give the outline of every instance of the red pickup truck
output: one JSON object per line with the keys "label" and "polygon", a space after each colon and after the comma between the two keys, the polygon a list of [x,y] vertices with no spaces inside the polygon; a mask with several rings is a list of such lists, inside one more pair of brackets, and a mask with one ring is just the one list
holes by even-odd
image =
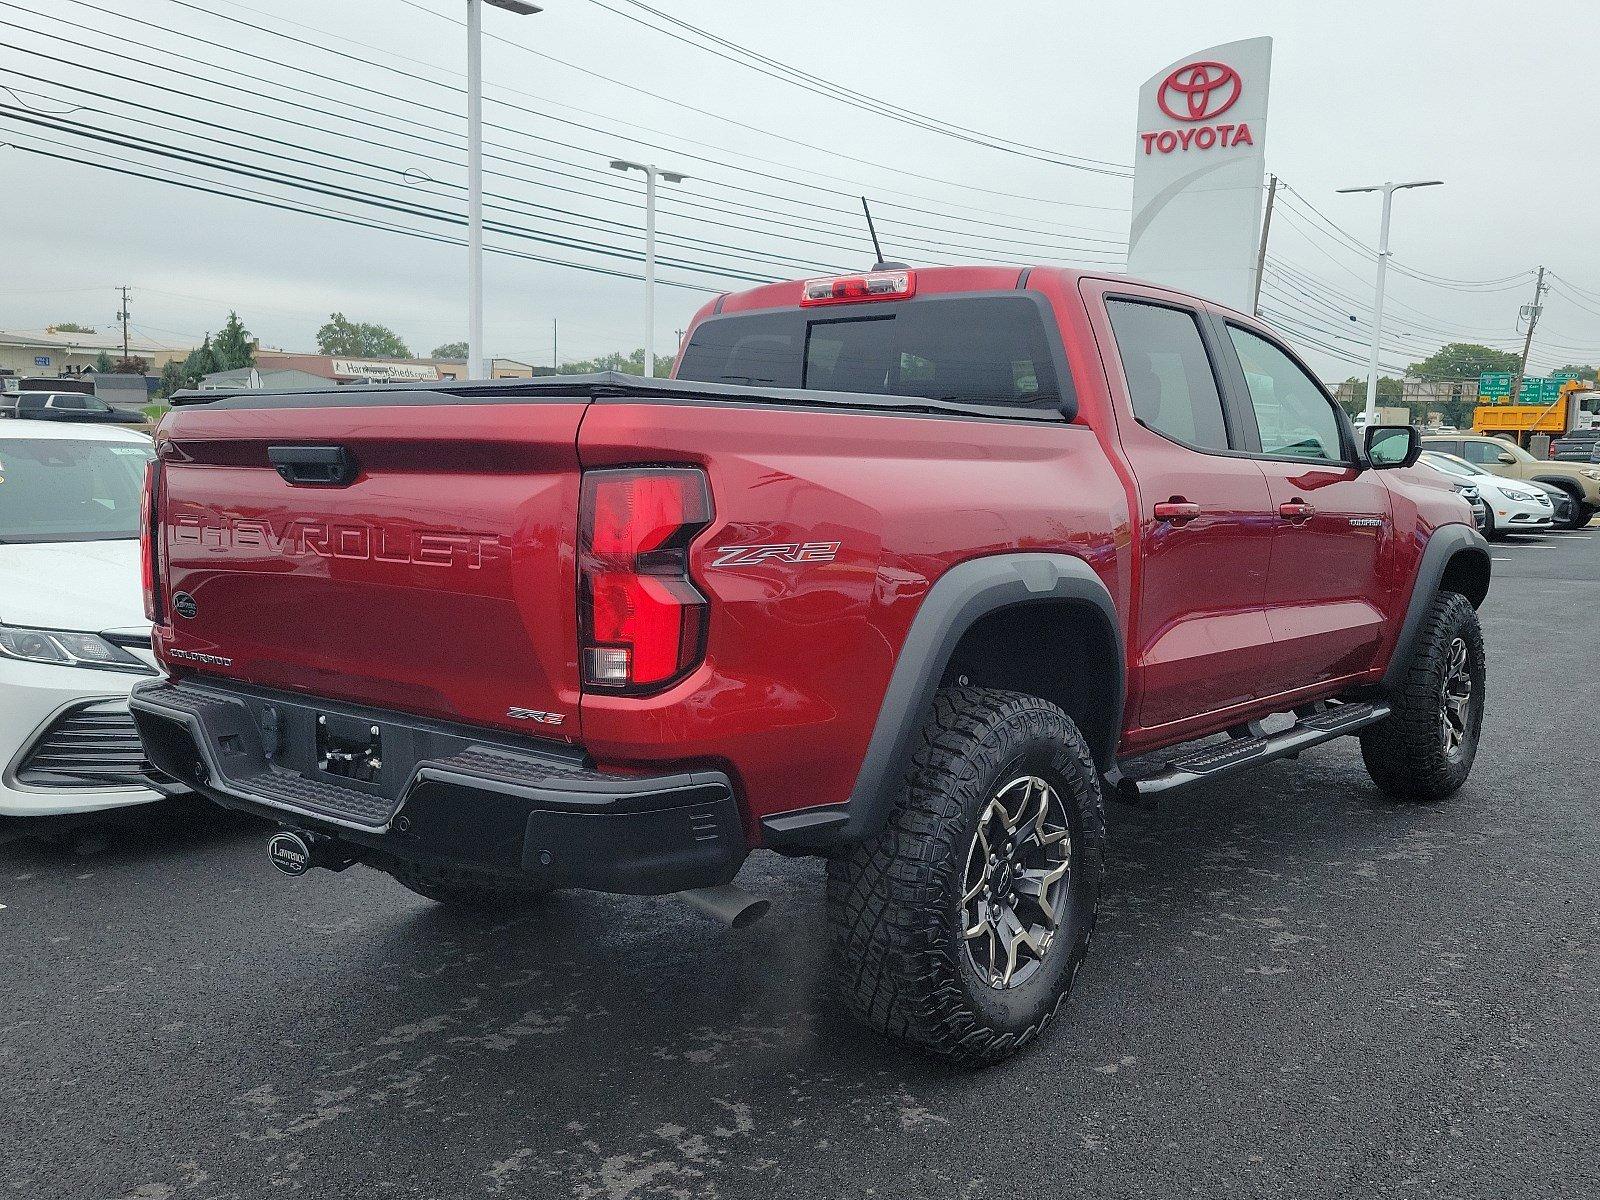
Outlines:
{"label": "red pickup truck", "polygon": [[1433,801],[1457,791],[1471,769],[1483,716],[1485,664],[1476,611],[1489,586],[1490,562],[1465,501],[1415,461],[1419,439],[1405,426],[1356,431],[1290,347],[1254,319],[1177,292],[1115,277],[1049,269],[881,267],[858,276],[779,283],[714,299],[695,318],[670,380],[598,375],[512,381],[186,395],[161,425],[148,491],[145,581],[164,678],[140,686],[131,702],[151,763],[219,803],[279,821],[271,858],[288,872],[363,863],[438,901],[505,906],[563,887],[689,897],[746,916],[733,878],[752,850],[827,857],[827,899],[848,1005],[873,1027],[954,1060],[993,1061],[1031,1040],[1057,1010],[1090,943],[1101,885],[1107,798],[1140,803],[1355,733],[1374,781],[1391,795]]}

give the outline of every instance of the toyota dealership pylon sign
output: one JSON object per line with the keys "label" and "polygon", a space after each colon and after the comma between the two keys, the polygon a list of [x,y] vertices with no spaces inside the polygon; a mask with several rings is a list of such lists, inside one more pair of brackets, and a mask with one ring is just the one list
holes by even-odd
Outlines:
{"label": "toyota dealership pylon sign", "polygon": [[1263,199],[1264,154],[1272,40],[1263,36],[1194,52],[1150,77],[1140,91],[1128,273],[1186,290],[1248,311],[1251,305]]}

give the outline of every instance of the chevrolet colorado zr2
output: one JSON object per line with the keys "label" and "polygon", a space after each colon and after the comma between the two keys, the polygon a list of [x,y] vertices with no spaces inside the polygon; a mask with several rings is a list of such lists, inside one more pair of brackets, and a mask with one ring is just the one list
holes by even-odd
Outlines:
{"label": "chevrolet colorado zr2", "polygon": [[1405,426],[1356,431],[1291,348],[1260,322],[1189,295],[1116,277],[1045,268],[888,269],[778,284],[716,298],[695,316],[670,379],[613,376],[183,395],[161,425],[148,483],[144,570],[156,652],[166,671],[130,700],[151,764],[216,801],[281,823],[268,852],[286,872],[362,863],[439,902],[500,908],[565,887],[729,901],[740,865],[754,849],[826,858],[827,903],[845,1004],[875,1029],[955,1061],[995,1061],[1033,1039],[1060,1007],[1091,941],[1102,882],[1108,798],[1140,803],[1354,734],[1373,780],[1391,796],[1435,802],[1463,786],[1483,724],[1485,659],[1476,611],[1489,586],[1490,560],[1466,502],[1416,461],[1418,434]]}

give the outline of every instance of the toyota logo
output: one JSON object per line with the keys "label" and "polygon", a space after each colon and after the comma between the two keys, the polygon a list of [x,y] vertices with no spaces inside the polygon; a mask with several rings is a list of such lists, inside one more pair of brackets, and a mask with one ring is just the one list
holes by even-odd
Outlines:
{"label": "toyota logo", "polygon": [[1220,115],[1236,104],[1242,90],[1242,82],[1238,72],[1226,64],[1215,61],[1198,61],[1181,66],[1170,73],[1158,89],[1157,102],[1163,113],[1176,120],[1190,122],[1212,119]]}

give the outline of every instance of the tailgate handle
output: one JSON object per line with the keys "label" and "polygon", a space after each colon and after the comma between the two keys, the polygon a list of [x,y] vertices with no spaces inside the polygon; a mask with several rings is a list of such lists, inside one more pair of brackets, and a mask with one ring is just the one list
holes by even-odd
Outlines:
{"label": "tailgate handle", "polygon": [[353,455],[343,446],[288,445],[268,447],[268,459],[283,479],[291,485],[304,486],[344,487],[352,483],[357,475],[357,466]]}

